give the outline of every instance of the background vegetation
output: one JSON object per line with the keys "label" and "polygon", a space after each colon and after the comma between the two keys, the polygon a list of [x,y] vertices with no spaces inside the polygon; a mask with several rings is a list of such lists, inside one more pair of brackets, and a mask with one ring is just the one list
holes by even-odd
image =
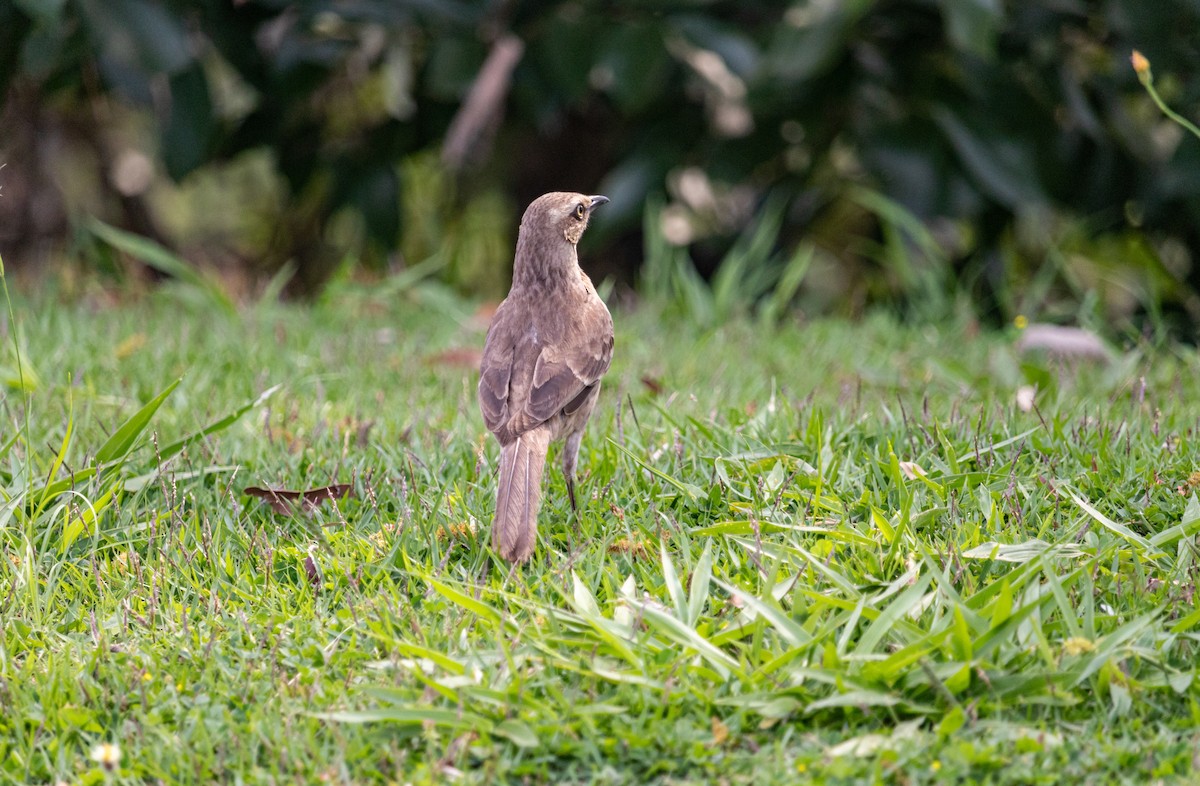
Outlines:
{"label": "background vegetation", "polygon": [[[65,241],[108,266],[79,221],[90,214],[172,245],[193,262],[255,272],[294,265],[299,286],[312,288],[341,260],[395,268],[440,255],[441,275],[459,287],[493,295],[503,291],[516,218],[526,201],[545,190],[565,188],[607,193],[613,200],[587,240],[600,273],[633,283],[641,263],[645,211],[703,278],[711,277],[738,237],[767,213],[773,216],[767,244],[786,256],[808,241],[816,254],[796,292],[806,310],[856,313],[873,301],[927,304],[929,289],[960,291],[983,316],[1007,319],[1020,312],[1118,321],[1148,314],[1187,326],[1200,315],[1194,254],[1200,243],[1200,144],[1164,118],[1139,86],[1127,59],[1135,46],[1150,57],[1166,100],[1193,118],[1200,100],[1197,6],[1188,0],[1039,3],[942,0],[822,2],[492,2],[343,0],[339,2],[17,0],[0,8],[0,89],[4,95],[0,231],[11,265],[57,259]],[[929,231],[929,245],[896,233],[897,207]]]}
{"label": "background vegetation", "polygon": [[[1199,142],[1166,118],[1128,57],[1135,46],[1150,58],[1160,95],[1189,118],[1197,115],[1196,3],[855,0],[848,2],[595,2],[14,0],[0,5],[0,246],[4,307],[0,341],[0,781],[13,782],[572,782],[1156,782],[1200,772],[1197,573],[1200,395],[1195,339]],[[531,196],[565,187],[612,196],[585,241],[584,261],[616,312],[618,353],[581,456],[583,505],[573,518],[552,470],[534,564],[516,570],[494,559],[487,544],[496,449],[474,412],[475,376],[488,306],[506,287],[517,215]],[[1031,319],[1083,324],[1074,356],[1033,349]],[[347,490],[312,506],[269,505],[248,487],[302,491],[334,484]],[[280,300],[286,288],[311,295],[304,306]]]}

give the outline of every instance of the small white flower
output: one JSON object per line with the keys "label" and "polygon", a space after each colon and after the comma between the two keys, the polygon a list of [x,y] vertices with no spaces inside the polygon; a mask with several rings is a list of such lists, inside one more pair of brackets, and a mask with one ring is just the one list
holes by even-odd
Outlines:
{"label": "small white flower", "polygon": [[100,743],[93,747],[90,754],[90,758],[105,769],[111,771],[117,767],[120,761],[122,754],[119,746],[114,743]]}
{"label": "small white flower", "polygon": [[1019,410],[1023,412],[1028,412],[1032,410],[1036,394],[1036,387],[1027,385],[1018,387],[1016,394],[1016,403]]}

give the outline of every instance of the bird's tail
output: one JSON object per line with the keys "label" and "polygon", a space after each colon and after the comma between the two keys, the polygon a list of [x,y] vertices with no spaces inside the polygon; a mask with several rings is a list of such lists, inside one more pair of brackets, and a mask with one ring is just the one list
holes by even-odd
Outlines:
{"label": "bird's tail", "polygon": [[536,531],[541,492],[541,483],[550,437],[549,428],[539,427],[525,433],[501,449],[496,508],[492,531],[493,546],[505,560],[521,562],[529,558],[536,544]]}

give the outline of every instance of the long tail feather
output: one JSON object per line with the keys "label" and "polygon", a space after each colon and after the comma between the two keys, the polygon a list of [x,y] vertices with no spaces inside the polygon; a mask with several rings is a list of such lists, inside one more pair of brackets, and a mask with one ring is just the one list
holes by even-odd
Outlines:
{"label": "long tail feather", "polygon": [[540,505],[541,483],[550,437],[549,429],[537,428],[521,436],[501,449],[496,509],[492,530],[493,547],[507,560],[520,562],[529,558],[536,544],[537,518]]}

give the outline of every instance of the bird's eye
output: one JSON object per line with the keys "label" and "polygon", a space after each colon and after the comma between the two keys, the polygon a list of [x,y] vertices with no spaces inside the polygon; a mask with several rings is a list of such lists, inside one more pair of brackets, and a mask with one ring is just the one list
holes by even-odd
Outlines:
{"label": "bird's eye", "polygon": [[576,205],[575,212],[575,216],[578,220],[582,220],[585,215],[585,206],[581,203]]}

